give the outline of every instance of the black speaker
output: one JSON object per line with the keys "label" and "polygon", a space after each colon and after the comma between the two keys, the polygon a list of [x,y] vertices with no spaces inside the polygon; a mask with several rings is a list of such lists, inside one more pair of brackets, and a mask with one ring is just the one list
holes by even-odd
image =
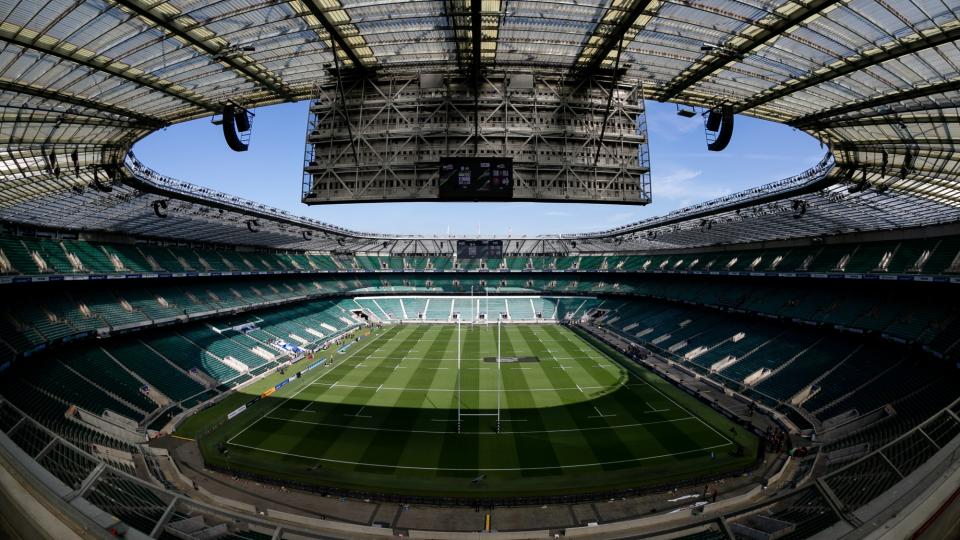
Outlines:
{"label": "black speaker", "polygon": [[732,138],[732,134],[734,123],[734,116],[732,107],[728,105],[722,105],[720,128],[716,138],[712,143],[708,144],[708,150],[713,151],[721,151],[726,148]]}
{"label": "black speaker", "polygon": [[246,109],[241,108],[237,107],[234,112],[236,129],[240,132],[245,132],[251,129],[250,119],[247,113]]}
{"label": "black speaker", "polygon": [[906,149],[905,155],[900,171],[899,175],[900,179],[905,179],[913,165],[913,160],[912,149],[908,146]]}
{"label": "black speaker", "polygon": [[720,127],[722,118],[722,114],[720,110],[716,108],[709,111],[706,121],[706,129],[710,131],[716,132]]}
{"label": "black speaker", "polygon": [[168,205],[167,206],[167,201],[163,200],[158,200],[153,202],[153,209],[158,218],[163,218],[168,217],[166,213],[161,211],[161,209],[166,210]]}
{"label": "black speaker", "polygon": [[[237,109],[235,105],[229,104],[224,107],[223,114],[223,120],[222,124],[224,137],[229,147],[236,152],[243,152],[248,150],[248,145],[243,143],[240,139],[237,130],[236,120],[237,114]],[[243,116],[246,116],[244,112]]]}

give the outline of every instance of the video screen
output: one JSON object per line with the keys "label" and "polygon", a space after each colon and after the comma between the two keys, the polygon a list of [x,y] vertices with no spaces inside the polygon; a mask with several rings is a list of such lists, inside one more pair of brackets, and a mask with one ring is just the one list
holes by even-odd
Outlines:
{"label": "video screen", "polygon": [[460,157],[452,157],[440,159],[439,200],[465,200],[469,201],[492,200],[509,200],[513,197],[512,158]]}
{"label": "video screen", "polygon": [[458,259],[495,259],[502,258],[503,254],[503,240],[458,240],[457,247]]}

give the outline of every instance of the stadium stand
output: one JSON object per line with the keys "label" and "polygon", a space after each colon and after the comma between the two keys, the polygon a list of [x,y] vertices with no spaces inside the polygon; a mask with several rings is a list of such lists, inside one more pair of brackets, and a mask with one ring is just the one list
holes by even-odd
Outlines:
{"label": "stadium stand", "polygon": [[534,299],[530,298],[506,298],[506,312],[508,312],[511,320],[536,320],[536,315],[537,311],[534,305]]}
{"label": "stadium stand", "polygon": [[[362,310],[384,321],[417,318],[447,322],[455,312],[467,323],[485,312],[492,321],[503,312],[511,321],[552,319],[610,328],[715,382],[827,434],[823,452],[833,458],[821,462],[841,503],[854,506],[867,503],[935,453],[928,440],[942,441],[960,433],[960,423],[941,414],[925,435],[911,431],[954,401],[957,375],[909,343],[941,356],[950,356],[958,340],[955,330],[960,314],[949,302],[934,302],[954,294],[936,285],[907,283],[879,294],[873,283],[816,281],[756,282],[744,277],[626,276],[614,284],[597,275],[560,273],[492,279],[487,276],[465,273],[442,277],[425,274],[369,276],[289,276],[265,280],[256,276],[178,282],[125,280],[108,293],[95,282],[62,295],[53,283],[29,304],[15,301],[4,307],[0,335],[8,360],[34,350],[29,367],[17,361],[13,373],[22,384],[0,384],[0,396],[45,422],[59,435],[89,447],[129,448],[129,442],[115,439],[90,422],[104,421],[126,426],[120,430],[161,426],[179,413],[272,369],[285,353],[276,342],[314,348],[357,322],[353,312]],[[837,516],[802,498],[769,506],[766,516],[792,525],[804,535],[836,524]],[[211,319],[100,340],[63,343],[87,331],[183,320],[192,315],[220,313]],[[866,492],[859,488],[865,469],[877,483]],[[470,289],[491,292],[471,298],[435,295],[469,293]],[[733,517],[729,523],[754,528],[758,521]],[[37,441],[21,440],[31,449],[47,444],[39,433]],[[509,296],[519,290],[543,291],[540,295]],[[83,411],[71,419],[62,416],[71,406]],[[368,290],[386,296],[341,296]],[[880,461],[870,452],[890,445]],[[594,296],[549,296],[572,292]],[[124,458],[117,462],[120,467],[132,467]],[[404,297],[403,292],[431,293]],[[830,258],[846,255],[835,249]]]}
{"label": "stadium stand", "polygon": [[[727,272],[789,272],[903,275],[948,275],[960,273],[960,236],[946,236],[920,240],[859,242],[774,249],[743,250],[731,253],[698,252],[670,255],[639,255],[624,257],[584,255],[563,257],[546,256],[510,257],[482,262],[483,269],[488,271],[559,270],[577,269],[586,272],[671,272],[704,269]],[[74,239],[55,240],[25,236],[9,236],[5,233],[0,238],[0,250],[11,264],[3,273],[29,275],[96,273],[103,274],[158,271],[183,272],[248,272],[252,271],[309,272],[336,271],[340,269],[331,257],[318,254],[241,252],[230,249],[190,248],[179,246],[129,245],[93,242]],[[352,258],[340,267],[360,272],[379,272],[383,270],[427,270],[454,270],[448,258],[407,257],[386,255],[362,255]],[[459,261],[459,271],[480,270],[481,260]],[[45,263],[46,269],[42,270],[31,257],[36,252]],[[70,263],[69,256],[76,256],[79,268]]]}
{"label": "stadium stand", "polygon": [[122,339],[104,345],[103,350],[119,363],[142,378],[150,385],[155,387],[172,400],[181,401],[204,392],[204,387],[185,372],[150,348],[138,339]]}
{"label": "stadium stand", "polygon": [[[946,538],[956,531],[957,448],[960,443],[960,186],[955,145],[960,30],[955,5],[948,2],[779,2],[471,3],[379,3],[78,2],[9,2],[2,7],[4,120],[0,134],[0,454],[0,530],[19,538],[64,537],[41,527],[63,520],[64,531],[90,537],[268,539],[406,536],[751,538]],[[204,448],[204,438],[225,422],[217,403],[235,412],[302,376],[326,346],[320,370],[369,344],[371,327],[410,331],[403,346],[412,348],[456,319],[482,334],[498,319],[519,344],[539,331],[574,350],[602,352],[623,369],[689,413],[647,429],[683,433],[678,423],[697,418],[718,442],[674,463],[707,463],[685,480],[639,486],[624,462],[604,462],[599,473],[622,476],[611,492],[585,493],[558,481],[569,470],[551,459],[571,450],[545,435],[544,414],[500,420],[500,399],[490,437],[477,437],[461,418],[447,425],[450,406],[433,394],[421,431],[476,439],[478,451],[522,456],[505,435],[527,420],[534,454],[519,482],[552,494],[494,498],[498,477],[463,467],[436,478],[468,484],[461,497],[414,487],[425,470],[403,468],[404,453],[385,445],[390,421],[409,413],[420,387],[411,384],[393,404],[353,407],[377,377],[355,369],[349,399],[327,417],[307,408],[290,409],[316,436],[306,444],[291,437],[274,460],[287,479],[244,468],[239,447]],[[168,177],[140,162],[131,149],[150,134],[191,119],[219,123],[234,150],[250,143],[247,108],[308,100],[310,105],[301,202],[424,200],[443,188],[436,160],[484,156],[509,157],[516,200],[650,203],[652,197],[646,103],[669,103],[681,117],[704,117],[710,151],[726,145],[733,113],[778,122],[818,139],[827,153],[814,167],[790,177],[601,231],[506,236],[496,257],[464,258],[456,236],[357,232]],[[566,420],[599,461],[607,451],[590,431],[652,406],[626,383],[606,394],[616,411],[603,411],[586,385],[557,364],[547,378],[577,397]],[[337,443],[328,425],[341,419],[373,444],[320,464],[296,454]],[[720,471],[710,463],[744,456],[739,433],[748,430],[762,442],[751,467]],[[678,450],[671,437],[638,443],[625,425],[611,445]],[[367,485],[373,453],[391,460],[383,494]],[[557,397],[538,396],[507,395],[522,410]],[[197,458],[198,450],[225,454],[226,467]],[[166,436],[192,421],[201,426],[180,439]],[[492,392],[475,377],[468,391]],[[424,448],[445,460],[442,443]],[[36,529],[11,531],[36,517]],[[709,127],[718,116],[727,132]]]}
{"label": "stadium stand", "polygon": [[203,372],[217,382],[224,383],[236,378],[239,374],[237,370],[223,363],[218,359],[207,353],[200,347],[177,333],[178,334],[152,337],[144,337],[143,343],[162,357],[188,372],[194,370]]}
{"label": "stadium stand", "polygon": [[424,314],[424,319],[438,321],[445,321],[449,320],[454,309],[452,300],[448,298],[443,298],[435,297],[427,300],[426,307]]}

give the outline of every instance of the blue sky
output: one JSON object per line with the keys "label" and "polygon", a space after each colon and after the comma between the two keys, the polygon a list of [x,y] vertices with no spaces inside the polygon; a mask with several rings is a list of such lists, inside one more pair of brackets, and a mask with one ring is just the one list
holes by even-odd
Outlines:
{"label": "blue sky", "polygon": [[701,118],[679,118],[674,105],[647,101],[647,109],[654,202],[646,206],[551,203],[388,203],[306,206],[300,202],[301,176],[308,103],[303,102],[256,109],[250,151],[236,154],[227,148],[219,128],[206,119],[176,125],[152,134],[135,145],[134,150],[140,160],[160,173],[348,228],[363,231],[409,234],[447,234],[477,236],[510,234],[514,236],[592,231],[610,228],[796,174],[815,164],[826,152],[815,139],[788,126],[737,116],[732,143],[722,153],[707,152]]}

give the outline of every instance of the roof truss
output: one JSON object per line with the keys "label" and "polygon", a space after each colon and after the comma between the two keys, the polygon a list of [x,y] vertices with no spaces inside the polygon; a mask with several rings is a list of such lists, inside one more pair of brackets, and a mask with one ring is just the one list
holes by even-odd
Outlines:
{"label": "roof truss", "polygon": [[[188,20],[186,25],[181,20],[184,15],[161,15],[155,7],[148,6],[139,0],[111,0],[116,4],[130,11],[159,29],[177,36],[182,41],[225,64],[238,73],[274,93],[283,100],[291,101],[296,98],[295,93],[284,83],[280,77],[259,65],[252,59],[231,49],[230,44],[202,27],[196,21]],[[165,9],[174,9],[167,3],[162,3]]]}
{"label": "roof truss", "polygon": [[220,107],[197,94],[179,85],[142,72],[132,67],[50,36],[42,35],[25,28],[13,29],[12,25],[0,26],[0,40],[84,66],[95,69],[176,98],[192,106],[210,112],[218,112]]}
{"label": "roof truss", "polygon": [[922,98],[953,91],[960,90],[960,77],[942,82],[926,85],[916,86],[868,99],[826,109],[816,113],[800,117],[787,123],[794,127],[814,130],[831,127],[827,120],[845,114],[880,107],[908,100]]}
{"label": "roof truss", "polygon": [[791,31],[809,19],[818,16],[824,11],[839,3],[842,0],[788,0],[770,15],[752,25],[739,34],[734,36],[721,46],[712,49],[700,60],[685,70],[677,77],[669,83],[658,99],[663,102],[674,99],[688,88],[722,69],[729,64],[743,58],[747,54]]}
{"label": "roof truss", "polygon": [[[330,40],[336,44],[336,49],[339,49],[350,63],[350,67],[363,72],[368,67],[359,54],[344,35],[340,31],[338,27],[332,23],[326,12],[317,2],[317,0],[302,0],[302,3],[318,21],[328,35]],[[339,2],[334,2],[341,9]],[[364,41],[361,35],[360,40]]]}
{"label": "roof truss", "polygon": [[640,17],[646,12],[657,10],[662,3],[658,0],[631,0],[623,3],[629,3],[626,7],[616,1],[609,7],[601,20],[597,25],[592,36],[588,38],[581,48],[573,68],[584,76],[588,76],[597,72],[607,60],[611,53],[633,39],[651,16]]}
{"label": "roof truss", "polygon": [[770,90],[736,106],[738,112],[752,109],[783,97],[820,84],[870,67],[878,64],[926,49],[934,47],[960,39],[960,19],[941,27],[937,27],[902,38],[897,39],[884,45],[863,51],[857,55],[839,60],[809,75],[787,81]]}
{"label": "roof truss", "polygon": [[139,125],[131,126],[143,129],[157,129],[166,125],[165,121],[112,105],[81,97],[40,88],[25,84],[9,81],[0,80],[0,91],[4,91],[37,97],[47,101],[64,103],[128,118],[137,121]]}

